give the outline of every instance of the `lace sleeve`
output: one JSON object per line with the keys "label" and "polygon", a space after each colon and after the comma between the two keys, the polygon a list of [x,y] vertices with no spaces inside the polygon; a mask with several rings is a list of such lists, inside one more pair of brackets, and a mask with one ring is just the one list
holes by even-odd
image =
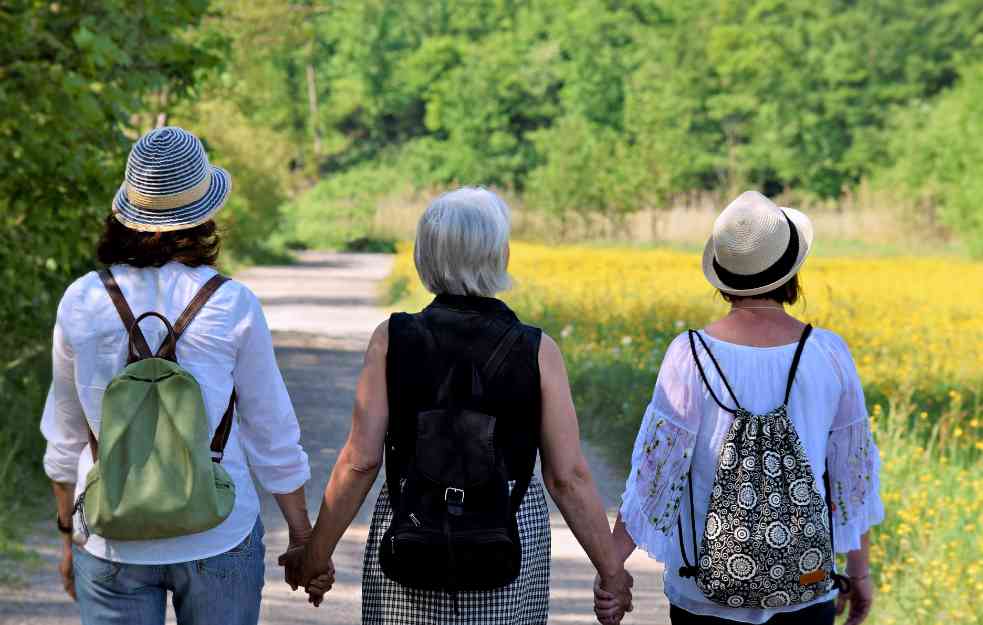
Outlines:
{"label": "lace sleeve", "polygon": [[663,361],[652,399],[647,408],[633,449],[631,470],[622,499],[621,517],[635,544],[663,563],[674,546],[672,538],[687,474],[689,470],[701,416],[702,402],[698,378],[695,373],[687,342],[677,339],[670,346]]}
{"label": "lace sleeve", "polygon": [[843,387],[840,402],[827,445],[827,459],[833,507],[835,550],[843,553],[860,548],[860,540],[863,534],[883,520],[884,511],[879,492],[880,456],[871,431],[862,387],[855,365],[845,344],[841,341],[833,360],[840,371]]}

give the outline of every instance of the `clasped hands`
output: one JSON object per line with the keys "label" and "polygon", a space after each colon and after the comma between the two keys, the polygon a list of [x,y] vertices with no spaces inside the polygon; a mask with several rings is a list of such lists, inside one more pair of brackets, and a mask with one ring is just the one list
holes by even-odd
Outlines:
{"label": "clasped hands", "polygon": [[633,599],[632,594],[633,578],[626,570],[622,569],[617,573],[611,576],[596,575],[594,583],[594,609],[598,622],[602,625],[618,625],[626,613],[633,611]]}
{"label": "clasped hands", "polygon": [[[320,606],[326,593],[331,589],[335,580],[335,570],[331,557],[319,562],[309,547],[310,534],[291,537],[288,549],[278,559],[278,564],[284,568],[284,580],[294,590],[303,587],[308,594],[308,601],[316,607]],[[626,613],[633,610],[632,596],[633,578],[626,570],[622,569],[612,576],[596,576],[593,588],[594,596],[594,609],[597,619],[601,625],[618,625]]]}
{"label": "clasped hands", "polygon": [[332,587],[335,580],[335,571],[333,563],[330,557],[323,561],[319,562],[310,549],[310,531],[300,534],[291,533],[287,550],[278,559],[278,564],[284,568],[284,581],[295,591],[302,586],[308,594],[308,601],[317,608],[322,603],[324,596]]}

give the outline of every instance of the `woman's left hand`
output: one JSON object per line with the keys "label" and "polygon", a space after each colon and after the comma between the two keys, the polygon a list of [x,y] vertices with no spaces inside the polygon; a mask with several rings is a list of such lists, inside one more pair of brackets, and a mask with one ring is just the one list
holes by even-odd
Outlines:
{"label": "woman's left hand", "polygon": [[837,602],[837,615],[843,614],[849,604],[848,617],[845,625],[860,625],[869,615],[873,601],[873,585],[869,574],[861,578],[850,577],[850,593],[840,593]]}
{"label": "woman's left hand", "polygon": [[62,579],[64,591],[70,596],[73,601],[77,601],[73,563],[72,544],[70,540],[65,540],[63,544],[63,550],[62,559],[59,565],[59,571]]}

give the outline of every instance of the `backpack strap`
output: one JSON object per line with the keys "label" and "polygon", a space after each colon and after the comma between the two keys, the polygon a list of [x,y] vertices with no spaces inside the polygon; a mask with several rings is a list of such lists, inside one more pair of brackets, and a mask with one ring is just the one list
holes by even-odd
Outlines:
{"label": "backpack strap", "polygon": [[695,578],[699,572],[698,561],[699,556],[696,536],[695,515],[693,495],[692,472],[692,468],[687,472],[689,499],[689,504],[691,520],[691,533],[693,544],[693,550],[694,562],[691,564],[686,554],[684,543],[683,529],[681,517],[683,511],[679,510],[677,518],[677,526],[678,540],[683,563],[678,572],[680,577],[687,578]]}
{"label": "backpack strap", "polygon": [[505,360],[511,352],[512,348],[524,332],[521,323],[514,323],[504,335],[482,369],[482,377],[483,381],[488,382],[495,378]]}
{"label": "backpack strap", "polygon": [[[700,375],[704,384],[715,402],[722,409],[733,414],[741,408],[740,404],[722,369],[700,333],[692,329],[688,331],[692,354]],[[706,374],[696,350],[694,336],[699,340],[712,362],[725,386],[735,403],[736,409],[729,408],[722,403],[717,396],[708,381]]]}
{"label": "backpack strap", "polygon": [[[482,370],[482,379],[487,384],[497,376],[504,362],[523,333],[523,324],[516,322],[508,329],[492,353]],[[531,481],[531,474],[528,479],[516,480],[510,495],[510,515],[514,516],[518,512]]]}
{"label": "backpack strap", "polygon": [[[403,424],[395,422],[390,418],[385,435],[384,459],[385,465],[385,479],[392,510],[398,511],[401,491],[402,465],[405,460],[400,435]],[[387,391],[391,415],[397,401],[392,394],[396,385],[388,383],[394,360],[394,350],[401,346],[401,341],[406,330],[413,321],[413,315],[401,312],[391,314],[388,323],[388,333],[389,341],[386,361]],[[435,340],[429,330],[424,328],[424,339],[427,344],[427,349],[433,349],[435,345]]]}
{"label": "backpack strap", "polygon": [[211,297],[229,278],[220,274],[216,274],[205,283],[199,290],[178,318],[173,327],[175,337],[175,341],[179,339],[195,317]]}
{"label": "backpack strap", "polygon": [[152,352],[137,324],[135,317],[110,269],[106,267],[98,272],[99,276],[127,331],[139,357],[133,359],[133,350],[131,349],[128,358],[128,365],[140,359],[152,357]]}
{"label": "backpack strap", "polygon": [[[174,325],[174,342],[170,344],[171,353],[166,352],[165,347],[169,344],[163,343],[158,353],[158,357],[175,359],[174,345],[204,306],[219,288],[230,279],[217,273],[209,279],[198,291],[183,311]],[[210,449],[213,462],[220,463],[224,456],[224,451],[231,433],[235,411],[236,392],[233,388],[226,410],[222,417],[210,443]]]}
{"label": "backpack strap", "polygon": [[788,375],[787,384],[783,404],[787,406],[795,376],[806,341],[810,335],[813,328],[811,324],[807,324],[804,329],[798,343]]}

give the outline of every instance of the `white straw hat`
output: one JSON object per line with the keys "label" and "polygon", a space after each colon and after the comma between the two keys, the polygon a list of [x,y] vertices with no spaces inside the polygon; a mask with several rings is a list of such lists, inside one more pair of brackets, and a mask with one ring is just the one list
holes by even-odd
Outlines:
{"label": "white straw hat", "polygon": [[727,206],[714,222],[713,233],[705,247],[702,264],[705,276],[714,287],[729,294],[748,297],[769,292],[788,282],[798,271],[811,250],[814,232],[812,224],[808,217],[798,210],[778,206],[757,191],[746,191]]}
{"label": "white straw hat", "polygon": [[225,170],[210,165],[205,151],[199,139],[192,134],[178,127],[165,127],[152,130],[141,137],[133,147],[127,162],[125,178],[113,201],[113,213],[118,221],[134,230],[158,232],[180,230],[194,227],[208,221],[225,204],[231,189],[231,178]]}

